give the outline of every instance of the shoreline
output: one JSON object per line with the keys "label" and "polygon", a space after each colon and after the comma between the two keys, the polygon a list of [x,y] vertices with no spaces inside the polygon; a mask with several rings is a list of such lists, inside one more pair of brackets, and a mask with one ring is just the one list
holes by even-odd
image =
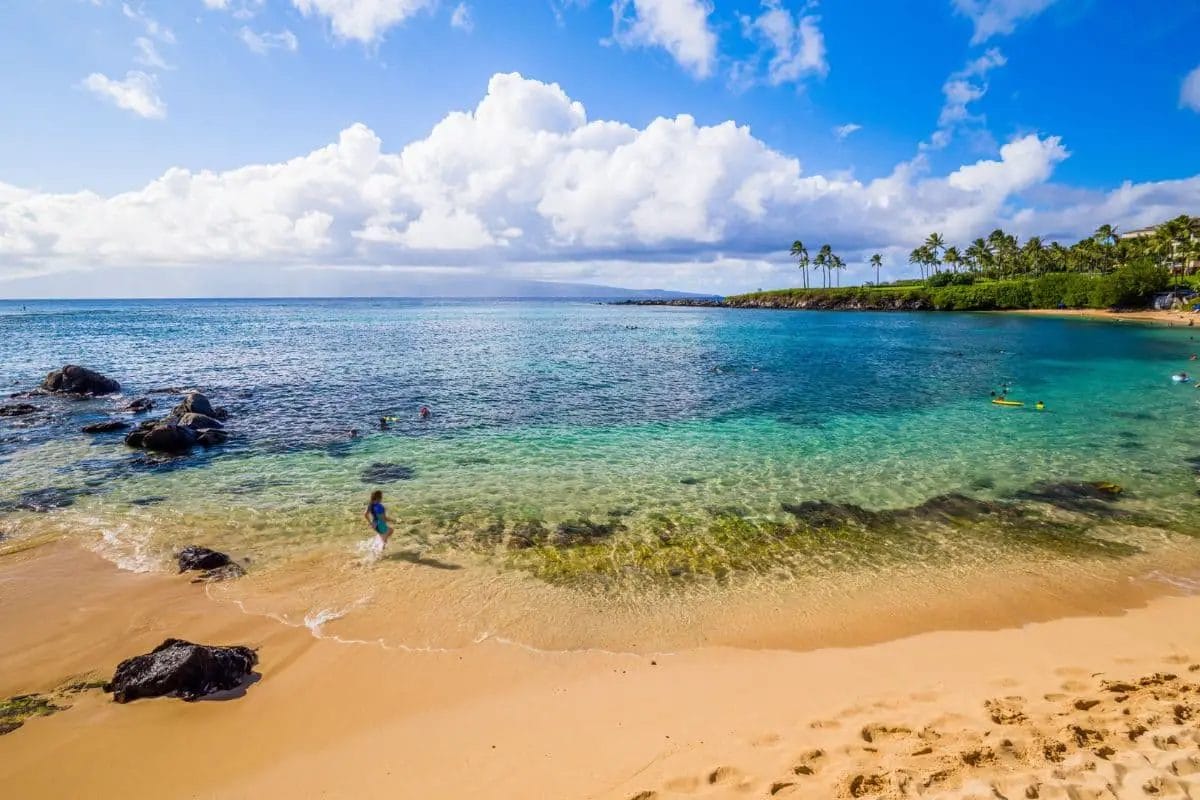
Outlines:
{"label": "shoreline", "polygon": [[[280,797],[284,796],[480,798],[545,797],[668,800],[703,789],[711,796],[905,796],[904,782],[936,780],[949,796],[968,796],[972,786],[1079,785],[1102,778],[1138,788],[1159,773],[1179,782],[1190,778],[1170,765],[1193,759],[1200,769],[1200,747],[1170,720],[1170,707],[1200,700],[1200,632],[1193,624],[1200,596],[1157,597],[1132,610],[984,630],[940,630],[868,645],[795,651],[702,646],[666,653],[552,652],[490,641],[449,651],[405,652],[377,642],[345,643],[315,636],[309,628],[242,611],[182,576],[126,573],[73,543],[53,542],[0,560],[0,594],[7,612],[0,622],[0,694],[45,690],[90,671],[106,678],[114,663],[174,635],[211,644],[246,644],[259,647],[261,679],[235,700],[189,704],[167,698],[118,706],[96,691],[81,694],[67,711],[32,721],[0,739],[0,781],[19,797],[87,792],[104,796]],[[1118,729],[1125,708],[1150,719],[1170,689],[1164,719],[1133,740]],[[1138,681],[1169,671],[1177,674],[1170,687],[1142,693]],[[1100,680],[1129,682],[1128,705],[1117,704]],[[207,768],[180,773],[180,763],[204,764]],[[1063,734],[1073,725],[1093,735]]]}
{"label": "shoreline", "polygon": [[1200,315],[1175,311],[1146,309],[1140,310],[1055,309],[1014,309],[1010,310],[978,312],[988,314],[1004,314],[1072,318],[1101,321],[1120,322],[1138,322],[1153,323],[1171,326],[1177,325],[1187,326]]}

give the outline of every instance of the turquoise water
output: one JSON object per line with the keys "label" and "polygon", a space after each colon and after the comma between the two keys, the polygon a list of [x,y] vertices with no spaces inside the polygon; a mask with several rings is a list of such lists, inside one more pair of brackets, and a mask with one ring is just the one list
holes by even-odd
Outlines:
{"label": "turquoise water", "polygon": [[[606,587],[649,581],[729,580],[742,573],[811,577],[823,568],[875,568],[898,559],[978,563],[1019,553],[1102,559],[1143,552],[1165,542],[1187,548],[1200,519],[1194,459],[1200,452],[1194,421],[1200,392],[1169,380],[1200,346],[1189,329],[999,315],[786,312],[617,306],[570,302],[288,301],[0,302],[0,387],[6,394],[35,386],[47,370],[67,362],[85,364],[121,381],[122,397],[84,401],[37,397],[39,415],[0,420],[0,523],[11,536],[52,531],[100,542],[126,565],[143,568],[165,564],[171,549],[200,538],[271,565],[313,550],[352,551],[366,536],[361,510],[371,487],[383,488],[402,543],[555,582]],[[198,387],[231,413],[229,445],[177,459],[158,459],[124,448],[120,435],[86,436],[78,427],[112,415],[128,400],[165,387]],[[1046,484],[1117,483],[1120,496],[1046,502]],[[907,511],[950,492],[998,506],[945,515]],[[1004,384],[1015,399],[1046,402],[1047,411],[993,407],[988,393]],[[832,504],[833,521],[786,510],[814,501]],[[45,514],[22,508],[31,497],[52,498]],[[162,414],[176,401],[170,394],[150,394]],[[388,431],[377,430],[379,416],[397,417]],[[434,410],[429,421],[416,416],[422,403]]]}

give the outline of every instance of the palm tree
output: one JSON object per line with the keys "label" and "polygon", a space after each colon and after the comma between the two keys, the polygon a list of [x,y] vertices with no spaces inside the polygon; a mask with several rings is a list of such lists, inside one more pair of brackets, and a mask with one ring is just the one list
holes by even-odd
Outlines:
{"label": "palm tree", "polygon": [[1043,262],[1043,248],[1041,239],[1035,236],[1029,238],[1021,249],[1022,265],[1025,271],[1036,275],[1041,273]]}
{"label": "palm tree", "polygon": [[939,233],[935,232],[928,235],[925,243],[925,247],[931,256],[930,263],[935,267],[941,263],[939,259],[939,251],[944,251],[945,247],[944,237]]}
{"label": "palm tree", "polygon": [[993,253],[991,247],[985,239],[981,238],[977,238],[968,247],[966,251],[966,258],[973,268],[985,274],[990,270],[993,262]]}
{"label": "palm tree", "polygon": [[818,265],[821,267],[824,273],[824,286],[828,289],[829,279],[829,271],[832,267],[832,263],[833,255],[831,246],[825,243],[820,249],[816,260]]}
{"label": "palm tree", "polygon": [[836,254],[831,256],[831,267],[834,273],[837,284],[840,288],[840,279],[839,275],[840,271],[845,269],[846,265],[843,259]]}
{"label": "palm tree", "polygon": [[950,246],[944,249],[943,257],[943,261],[951,267],[952,271],[956,273],[959,265],[964,260],[957,247]]}
{"label": "palm tree", "polygon": [[882,257],[879,253],[875,253],[870,258],[869,262],[871,267],[875,268],[875,276],[876,278],[875,285],[878,286],[880,282],[879,274],[882,263]]}
{"label": "palm tree", "polygon": [[1098,227],[1092,238],[1099,244],[1104,245],[1115,245],[1119,238],[1116,226],[1107,223]]}
{"label": "palm tree", "polygon": [[924,245],[912,250],[908,258],[908,262],[911,264],[918,265],[920,270],[921,279],[924,280],[924,266],[926,262]]}
{"label": "palm tree", "polygon": [[791,244],[790,254],[797,259],[798,266],[802,273],[804,288],[808,288],[808,277],[807,272],[810,260],[807,249],[801,240],[796,240]]}

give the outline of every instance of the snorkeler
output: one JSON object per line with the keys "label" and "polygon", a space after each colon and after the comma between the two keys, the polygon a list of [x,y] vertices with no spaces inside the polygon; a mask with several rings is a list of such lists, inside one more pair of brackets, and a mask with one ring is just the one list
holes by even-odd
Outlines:
{"label": "snorkeler", "polygon": [[364,516],[370,523],[377,536],[377,552],[382,553],[387,543],[392,531],[387,519],[386,510],[382,503],[383,495],[382,490],[374,490],[370,497],[370,501],[365,512]]}
{"label": "snorkeler", "polygon": [[381,416],[379,419],[379,430],[388,430],[390,426],[387,417]]}
{"label": "snorkeler", "polygon": [[1045,406],[1044,402],[1039,400],[1035,405],[1035,410],[1041,411],[1045,410]]}

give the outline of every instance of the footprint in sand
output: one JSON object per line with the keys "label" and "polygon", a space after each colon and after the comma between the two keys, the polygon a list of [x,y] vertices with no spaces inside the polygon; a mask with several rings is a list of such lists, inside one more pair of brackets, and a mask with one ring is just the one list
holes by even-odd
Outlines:
{"label": "footprint in sand", "polygon": [[881,794],[886,791],[888,786],[886,776],[882,774],[858,774],[850,779],[848,787],[851,796],[857,798]]}
{"label": "footprint in sand", "polygon": [[863,727],[860,733],[861,737],[865,742],[874,744],[908,737],[912,735],[912,729],[898,726],[890,726],[878,723],[872,723]]}
{"label": "footprint in sand", "polygon": [[800,789],[794,782],[780,781],[772,784],[770,791],[770,795],[774,797],[785,797],[798,795]]}
{"label": "footprint in sand", "polygon": [[1025,700],[1021,697],[1008,697],[1000,699],[993,699],[985,701],[984,705],[992,722],[999,725],[1011,725],[1025,722],[1027,718],[1024,709]]}
{"label": "footprint in sand", "polygon": [[825,759],[825,752],[819,749],[815,749],[802,754],[797,760],[793,768],[793,773],[797,775],[814,775],[819,768],[820,764]]}
{"label": "footprint in sand", "polygon": [[740,782],[744,778],[743,774],[735,768],[726,766],[720,766],[710,772],[707,779],[710,785],[719,785],[726,786]]}
{"label": "footprint in sand", "polygon": [[659,794],[654,791],[643,791],[632,796],[629,800],[656,800],[659,798]]}

